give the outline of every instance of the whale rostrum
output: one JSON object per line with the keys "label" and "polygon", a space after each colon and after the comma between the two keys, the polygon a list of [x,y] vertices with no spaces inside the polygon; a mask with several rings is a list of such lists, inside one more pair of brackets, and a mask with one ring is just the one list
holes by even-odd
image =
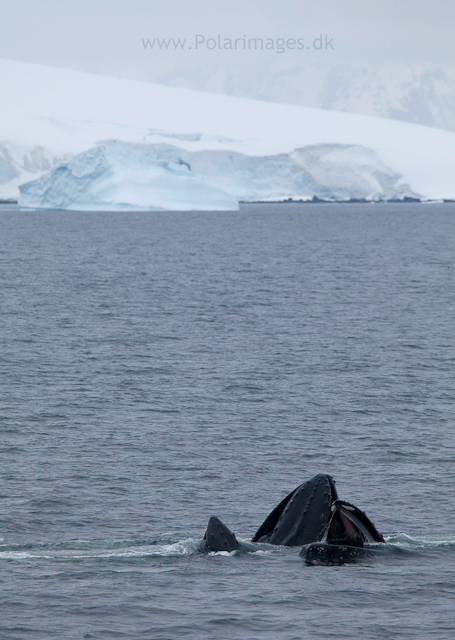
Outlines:
{"label": "whale rostrum", "polygon": [[273,544],[288,546],[298,546],[313,542],[321,539],[329,521],[331,513],[331,506],[338,496],[333,478],[327,475],[320,474],[299,486],[286,497],[269,515],[253,537],[252,542],[267,542]]}
{"label": "whale rostrum", "polygon": [[239,549],[240,546],[234,534],[216,517],[212,516],[209,520],[207,528],[200,546],[200,550],[204,552],[217,552],[224,551],[231,552]]}

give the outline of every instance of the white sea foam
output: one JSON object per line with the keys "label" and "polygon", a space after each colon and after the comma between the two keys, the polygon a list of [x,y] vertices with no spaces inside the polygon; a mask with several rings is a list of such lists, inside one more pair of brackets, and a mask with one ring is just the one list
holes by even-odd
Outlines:
{"label": "white sea foam", "polygon": [[[200,554],[200,539],[187,538],[180,541],[160,544],[153,543],[139,545],[130,540],[92,540],[64,541],[51,545],[27,545],[26,551],[22,545],[9,545],[5,548],[0,550],[0,560],[47,560],[51,559],[63,561],[98,559],[107,559],[169,557],[182,557]],[[239,541],[244,544],[244,550],[259,555],[268,555],[278,548],[274,547],[268,549],[255,549],[248,540]],[[221,552],[210,552],[208,556],[233,556],[236,552],[219,551]]]}
{"label": "white sea foam", "polygon": [[404,533],[397,533],[385,537],[386,543],[398,546],[406,546],[412,548],[428,549],[442,547],[450,547],[455,546],[455,536],[451,536],[444,538],[430,536],[420,537],[414,537]]}
{"label": "white sea foam", "polygon": [[[189,538],[177,542],[158,544],[136,544],[132,541],[111,540],[77,541],[66,541],[53,545],[38,545],[34,546],[26,545],[26,549],[21,545],[10,545],[0,551],[0,560],[27,561],[53,560],[60,561],[87,560],[113,560],[170,557],[181,557],[199,555],[200,540]],[[455,535],[443,538],[435,537],[414,537],[404,533],[397,533],[385,536],[385,542],[389,545],[394,547],[412,550],[428,550],[455,547]],[[278,552],[281,556],[283,552],[289,553],[289,548],[270,545],[270,548],[257,548],[251,545],[251,541],[238,539],[243,546],[243,550],[256,556],[269,556]],[[235,556],[238,551],[209,552],[208,557],[219,556]]]}
{"label": "white sea foam", "polygon": [[55,545],[37,545],[31,548],[28,544],[25,551],[21,545],[9,546],[5,550],[0,549],[0,559],[13,560],[46,559],[67,560],[80,559],[127,558],[184,556],[191,555],[197,552],[199,541],[191,539],[186,539],[175,543],[134,545],[129,541],[113,541],[107,540],[85,541],[72,541],[59,543]]}

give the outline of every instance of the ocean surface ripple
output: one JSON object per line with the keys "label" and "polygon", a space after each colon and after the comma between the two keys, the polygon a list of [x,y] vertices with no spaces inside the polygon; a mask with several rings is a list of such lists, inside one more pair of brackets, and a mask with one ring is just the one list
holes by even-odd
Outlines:
{"label": "ocean surface ripple", "polygon": [[[455,594],[455,204],[281,204],[243,205],[239,213],[117,213],[19,212],[14,206],[0,205],[1,343],[0,370],[0,639],[251,640],[287,639],[452,640],[455,636],[454,600]],[[339,495],[365,511],[385,537],[391,552],[382,558],[339,567],[306,566],[297,550],[263,545],[255,551],[202,555],[197,550],[210,515],[218,515],[242,542],[250,539],[267,514],[289,491],[318,472],[335,477]]]}

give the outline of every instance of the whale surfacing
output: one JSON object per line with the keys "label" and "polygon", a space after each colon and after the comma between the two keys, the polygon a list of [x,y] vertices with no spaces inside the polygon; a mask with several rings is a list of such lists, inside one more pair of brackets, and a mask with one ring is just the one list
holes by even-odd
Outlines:
{"label": "whale surfacing", "polygon": [[252,542],[265,542],[273,544],[288,546],[298,546],[321,540],[330,518],[332,504],[338,497],[333,478],[329,475],[319,474],[301,485],[291,492],[269,515],[253,537]]}
{"label": "whale surfacing", "polygon": [[216,516],[210,517],[206,531],[200,545],[200,550],[205,553],[212,552],[218,552],[222,551],[231,552],[239,549],[240,546],[234,534],[230,531],[228,527],[221,522]]}
{"label": "whale surfacing", "polygon": [[[360,558],[372,557],[384,550],[384,539],[365,513],[352,504],[339,499],[333,478],[325,474],[318,474],[289,493],[270,513],[252,538],[252,542],[292,547],[302,546],[300,553],[308,564],[341,564],[354,561]],[[200,550],[205,553],[226,551],[231,552],[242,548],[235,536],[217,517],[211,516],[204,537],[200,544]],[[248,549],[250,545],[242,545]]]}
{"label": "whale surfacing", "polygon": [[374,547],[364,545],[370,545],[374,543],[385,543],[384,538],[377,530],[373,523],[369,520],[365,513],[350,503],[337,499],[333,504],[331,510],[331,516],[321,541],[314,542],[303,547],[300,553],[305,559],[308,564],[340,564],[351,563],[363,558],[373,558],[384,549],[381,545]]}

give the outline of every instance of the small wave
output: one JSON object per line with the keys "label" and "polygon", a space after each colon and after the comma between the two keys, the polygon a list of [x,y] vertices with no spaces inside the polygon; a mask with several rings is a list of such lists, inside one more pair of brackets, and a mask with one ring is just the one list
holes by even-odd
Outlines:
{"label": "small wave", "polygon": [[[46,561],[65,562],[96,561],[112,561],[135,560],[142,561],[155,558],[181,558],[187,556],[200,556],[200,539],[189,538],[175,542],[164,540],[91,540],[64,541],[52,544],[40,543],[31,543],[15,545],[0,543],[0,561],[33,562]],[[448,550],[455,549],[455,535],[444,538],[436,537],[414,537],[404,533],[395,533],[385,537],[388,549],[397,553],[411,553],[415,551]],[[271,545],[252,546],[250,542],[240,540],[241,548],[233,552],[222,551],[209,553],[207,557],[220,556],[231,557],[246,553],[258,557],[284,553],[287,555],[293,549]]]}
{"label": "small wave", "polygon": [[48,544],[0,545],[0,560],[28,560],[53,559],[57,561],[68,561],[86,559],[110,559],[160,557],[176,557],[196,554],[199,542],[192,539],[188,539],[173,543],[158,544],[154,541],[137,544],[131,541],[126,542],[107,540],[62,542],[54,544]]}
{"label": "small wave", "polygon": [[[55,543],[0,544],[0,560],[27,561],[52,560],[58,561],[105,560],[139,559],[173,557],[195,556],[200,554],[200,539],[189,538],[175,542],[164,540],[81,540],[63,541]],[[250,553],[258,555],[268,555],[276,552],[278,548],[274,546],[261,545],[262,549],[254,547],[249,542],[240,540],[241,550],[230,552],[224,551],[209,553],[208,556],[233,556],[239,553]]]}
{"label": "small wave", "polygon": [[22,560],[27,559],[38,558],[48,559],[53,556],[40,555],[38,556],[30,553],[17,551],[18,552],[10,551],[0,552],[0,559],[11,560]]}
{"label": "small wave", "polygon": [[386,542],[391,545],[402,546],[414,549],[425,549],[448,548],[455,547],[455,536],[451,536],[442,539],[439,537],[413,537],[405,533],[397,533],[386,537]]}

